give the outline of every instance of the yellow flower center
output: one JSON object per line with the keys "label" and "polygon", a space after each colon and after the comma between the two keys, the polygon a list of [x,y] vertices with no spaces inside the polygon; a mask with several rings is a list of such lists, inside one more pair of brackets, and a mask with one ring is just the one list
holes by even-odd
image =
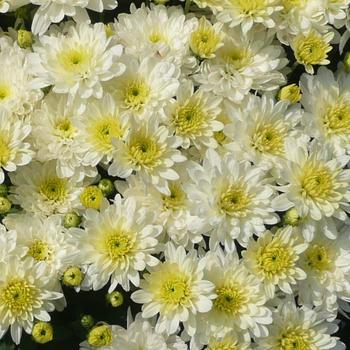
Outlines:
{"label": "yellow flower center", "polygon": [[284,151],[284,141],[285,133],[280,127],[272,125],[267,124],[261,125],[260,123],[256,128],[251,138],[251,146],[256,150],[262,153],[269,153],[273,155],[279,156],[283,155]]}
{"label": "yellow flower center", "polygon": [[206,349],[211,350],[239,350],[238,342],[234,339],[231,337],[225,337],[225,338],[217,340],[215,339],[209,341],[208,348]]}
{"label": "yellow flower center", "polygon": [[107,325],[102,325],[100,326],[94,327],[89,333],[87,339],[88,343],[95,348],[99,348],[110,345],[111,344],[113,339],[111,327]]}
{"label": "yellow flower center", "polygon": [[240,311],[247,301],[247,298],[245,293],[239,285],[232,283],[216,288],[215,294],[217,294],[217,298],[213,302],[214,307],[218,310],[227,314],[231,315],[235,315],[240,312]]}
{"label": "yellow flower center", "polygon": [[123,135],[123,131],[117,117],[107,116],[102,119],[95,122],[90,126],[88,127],[88,131],[90,136],[98,150],[106,154],[107,154],[113,150],[112,139],[115,138],[120,139]]}
{"label": "yellow flower center", "polygon": [[243,184],[230,184],[225,191],[223,191],[219,199],[219,207],[222,211],[224,213],[231,216],[236,217],[242,217],[246,215],[247,210],[251,204],[251,200],[250,196],[247,192]]}
{"label": "yellow flower center", "polygon": [[163,201],[163,206],[165,209],[176,210],[180,209],[183,205],[185,201],[186,197],[185,193],[179,183],[170,183],[169,187],[171,194],[168,196],[163,195],[162,197]]}
{"label": "yellow flower center", "polygon": [[305,330],[301,328],[297,327],[295,328],[286,329],[288,330],[282,334],[280,339],[279,340],[279,349],[282,350],[311,350],[311,343],[310,334]]}
{"label": "yellow flower center", "polygon": [[136,165],[146,168],[153,168],[159,164],[161,157],[163,153],[163,149],[159,147],[159,146],[154,138],[138,135],[130,142],[129,149],[129,155],[132,162]]}
{"label": "yellow flower center", "polygon": [[115,261],[121,261],[126,256],[132,252],[135,245],[135,241],[131,235],[127,232],[121,231],[116,231],[111,233],[107,235],[104,242],[105,250],[108,254],[111,259]]}
{"label": "yellow flower center", "polygon": [[266,0],[230,0],[231,7],[238,8],[242,14],[247,15],[253,15],[266,8],[267,2],[266,4]]}
{"label": "yellow flower center", "polygon": [[285,11],[288,12],[292,10],[293,9],[297,8],[301,9],[304,8],[307,2],[307,0],[282,0],[282,4],[284,8]]}
{"label": "yellow flower center", "polygon": [[277,96],[279,100],[288,101],[292,104],[294,104],[298,103],[301,99],[302,96],[301,91],[298,85],[294,84],[292,84],[282,87],[278,93],[278,96]]}
{"label": "yellow flower center", "polygon": [[73,138],[75,135],[77,130],[73,125],[71,121],[67,118],[65,118],[58,121],[55,126],[55,131],[57,136],[63,139],[73,139]]}
{"label": "yellow flower center", "polygon": [[8,162],[10,158],[11,154],[11,150],[9,146],[9,142],[8,139],[0,134],[0,167],[3,166],[5,166]]}
{"label": "yellow flower center", "polygon": [[202,58],[208,58],[214,54],[218,47],[221,41],[221,37],[215,31],[211,25],[205,23],[205,17],[203,21],[201,18],[199,26],[196,31],[193,32],[190,37],[190,47],[194,54]]}
{"label": "yellow flower center", "polygon": [[30,246],[28,251],[28,255],[38,261],[45,261],[50,260],[50,259],[52,255],[52,250],[49,245],[45,242],[41,240],[34,240]]}
{"label": "yellow flower center", "polygon": [[332,49],[331,45],[325,41],[323,37],[313,33],[308,34],[310,35],[304,36],[300,36],[295,39],[295,51],[294,49],[296,59],[299,63],[304,64],[313,65],[320,64],[328,57],[327,53]]}
{"label": "yellow flower center", "polygon": [[80,196],[80,200],[83,206],[87,208],[90,208],[98,210],[100,208],[102,201],[104,197],[102,192],[100,188],[96,186],[87,186],[83,191]]}
{"label": "yellow flower center", "polygon": [[226,45],[221,49],[219,50],[219,54],[221,58],[228,66],[229,67],[231,67],[236,70],[239,70],[246,67],[250,64],[251,60],[251,54],[247,49],[235,47],[231,45]]}
{"label": "yellow flower center", "polygon": [[206,120],[206,115],[200,104],[200,101],[193,100],[188,102],[184,105],[178,107],[173,117],[173,123],[176,130],[176,134],[181,135],[196,136],[200,133]]}
{"label": "yellow flower center", "polygon": [[91,53],[86,48],[78,47],[73,49],[73,48],[63,52],[58,55],[58,61],[65,70],[71,73],[76,74],[83,74],[87,73],[89,66],[91,58]]}
{"label": "yellow flower center", "polygon": [[159,43],[161,42],[166,43],[167,41],[166,37],[160,32],[159,31],[155,31],[149,35],[149,41],[152,43]]}
{"label": "yellow flower center", "polygon": [[8,98],[11,94],[11,89],[8,85],[1,83],[0,84],[0,102]]}
{"label": "yellow flower center", "polygon": [[282,243],[278,240],[274,240],[263,247],[259,248],[257,255],[257,263],[261,271],[262,271],[266,278],[272,278],[275,276],[279,276],[287,272],[294,264],[291,249],[286,245]]}
{"label": "yellow flower center", "polygon": [[162,301],[167,304],[176,305],[188,305],[191,297],[191,292],[190,281],[188,277],[181,274],[175,274],[168,277],[163,283],[161,287],[160,296]]}
{"label": "yellow flower center", "polygon": [[37,302],[36,298],[38,293],[38,291],[35,286],[23,279],[14,278],[6,285],[0,291],[0,304],[4,305],[14,317],[17,317],[25,314],[31,311],[33,307]]}
{"label": "yellow flower center", "polygon": [[129,109],[138,112],[142,110],[144,106],[148,101],[150,96],[150,89],[148,85],[142,80],[134,80],[129,83],[126,87],[124,91],[124,102],[128,110]]}
{"label": "yellow flower center", "polygon": [[63,179],[56,177],[51,177],[53,178],[48,178],[43,181],[38,187],[38,192],[47,200],[57,202],[61,201],[66,198],[67,194],[66,183],[67,183],[65,179]]}
{"label": "yellow flower center", "polygon": [[318,271],[322,272],[323,271],[327,271],[331,270],[332,264],[332,260],[331,258],[329,249],[325,246],[315,244],[310,247],[307,250],[305,254],[306,255],[307,265],[312,269],[318,270]]}
{"label": "yellow flower center", "polygon": [[350,134],[350,104],[342,101],[337,101],[337,103],[327,109],[325,114],[323,118],[323,125],[326,130],[327,134],[331,135],[336,134]]}
{"label": "yellow flower center", "polygon": [[333,175],[329,168],[321,164],[317,164],[316,161],[307,163],[306,163],[302,171],[300,182],[301,188],[301,194],[314,200],[319,201],[327,200],[333,192],[334,183],[333,179]]}

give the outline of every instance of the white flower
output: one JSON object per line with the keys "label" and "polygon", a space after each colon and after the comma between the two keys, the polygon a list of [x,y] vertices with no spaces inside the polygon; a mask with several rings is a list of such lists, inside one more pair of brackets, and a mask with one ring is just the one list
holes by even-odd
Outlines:
{"label": "white flower", "polygon": [[56,171],[56,163],[52,161],[42,164],[38,162],[33,162],[26,166],[21,168],[15,174],[10,174],[10,178],[12,183],[10,199],[15,203],[20,205],[24,210],[28,212],[46,215],[50,215],[54,213],[67,213],[80,206],[79,199],[79,195],[82,190],[82,183],[77,181],[75,177],[65,178],[60,178]]}
{"label": "white flower", "polygon": [[84,152],[84,156],[82,162],[87,165],[94,166],[98,165],[99,163],[108,164],[112,159],[114,147],[112,142],[114,138],[121,139],[125,139],[129,128],[129,123],[127,118],[121,118],[119,110],[114,100],[111,95],[105,94],[103,98],[99,100],[92,100],[87,103],[86,108],[82,116],[79,120],[77,125],[79,132],[78,147]]}
{"label": "white flower", "polygon": [[326,18],[329,23],[334,25],[337,29],[343,27],[346,21],[347,17],[347,12],[349,8],[350,2],[350,0],[326,0],[325,14]]}
{"label": "white flower", "polygon": [[168,184],[168,180],[175,180],[179,179],[178,173],[172,168],[175,163],[184,161],[187,159],[176,149],[179,145],[179,141],[173,136],[169,136],[166,126],[158,126],[158,122],[153,118],[146,122],[141,123],[134,125],[125,141],[114,139],[113,162],[108,170],[110,175],[126,178],[134,171],[147,183],[152,183],[158,190],[166,195],[170,195],[170,190]]}
{"label": "white flower", "polygon": [[103,12],[103,10],[111,10],[117,7],[118,3],[116,0],[44,0],[30,0],[31,3],[40,6],[34,16],[32,24],[32,30],[34,34],[43,35],[49,27],[51,23],[60,23],[64,18],[64,16],[71,16],[78,23],[86,22],[89,23],[90,21],[87,9],[99,12]]}
{"label": "white flower", "polygon": [[71,229],[74,244],[79,248],[79,257],[82,264],[89,264],[82,287],[97,290],[103,288],[111,279],[111,284],[108,291],[111,292],[120,284],[124,290],[130,290],[130,281],[134,286],[139,286],[139,272],[143,271],[147,266],[155,266],[159,261],[151,255],[158,252],[158,242],[156,238],[161,233],[161,226],[152,224],[154,217],[150,214],[141,213],[134,200],[130,198],[123,201],[119,195],[117,195],[113,205],[103,207],[99,213],[97,210],[88,209],[85,214],[84,230],[80,229]]}
{"label": "white flower", "polygon": [[336,240],[332,240],[320,235],[316,236],[309,244],[308,248],[302,255],[300,260],[300,265],[308,275],[306,279],[298,282],[299,286],[299,303],[310,308],[315,306],[332,314],[336,317],[338,311],[337,298],[350,301],[350,284],[349,280],[350,272],[350,242],[348,238],[348,227],[344,227]]}
{"label": "white flower", "polygon": [[37,86],[41,87],[53,85],[52,90],[57,93],[69,93],[71,98],[78,96],[85,99],[93,96],[97,98],[101,98],[103,93],[103,88],[101,83],[120,75],[125,69],[124,65],[117,60],[122,53],[122,47],[119,45],[112,46],[107,38],[106,32],[103,23],[98,23],[94,25],[89,25],[85,23],[74,25],[68,23],[64,33],[53,33],[39,37],[39,42],[34,45],[34,52],[30,57],[30,61],[32,71],[37,77],[36,82]]}
{"label": "white flower", "polygon": [[244,258],[243,261],[249,271],[255,275],[262,281],[265,293],[268,298],[272,299],[275,294],[275,287],[278,286],[284,293],[289,294],[293,293],[291,286],[296,284],[298,280],[306,279],[306,273],[296,265],[301,253],[307,248],[307,244],[302,241],[296,231],[292,230],[292,226],[277,230],[273,235],[269,230],[260,236],[257,241],[251,239],[248,245],[247,250],[242,253]]}
{"label": "white flower", "polygon": [[196,331],[196,321],[195,316],[198,312],[203,313],[209,311],[212,306],[212,300],[216,294],[212,293],[213,287],[212,283],[203,279],[203,271],[204,265],[203,260],[198,261],[197,252],[193,250],[187,254],[183,247],[175,248],[171,243],[167,243],[165,250],[165,261],[151,269],[144,275],[140,285],[141,289],[133,293],[131,297],[134,302],[142,304],[142,317],[147,318],[153,317],[159,313],[159,317],[155,329],[157,333],[161,333],[172,334],[176,332],[181,321],[188,335],[193,336]]}
{"label": "white flower", "polygon": [[185,16],[181,7],[166,7],[161,5],[156,6],[152,3],[150,9],[143,4],[138,10],[133,3],[130,9],[132,14],[119,14],[118,20],[115,24],[116,35],[120,43],[125,47],[126,53],[141,59],[145,57],[152,57],[162,61],[164,60],[174,63],[178,68],[191,62],[189,55],[189,37],[196,25],[196,21],[194,18],[186,20]]}
{"label": "white flower", "polygon": [[345,350],[344,344],[340,343],[336,337],[331,337],[330,334],[335,333],[338,328],[337,324],[325,322],[323,314],[307,308],[297,308],[294,300],[281,303],[274,313],[274,318],[273,323],[269,328],[269,335],[265,338],[259,339],[257,343],[258,348],[262,350],[291,349],[296,346],[300,349],[316,349],[320,350],[333,349]]}
{"label": "white flower", "polygon": [[341,154],[345,152],[350,153],[350,76],[347,74],[341,74],[335,78],[331,71],[324,67],[320,67],[316,76],[304,75],[301,78],[302,99],[301,101],[306,113],[304,115],[303,123],[308,134],[323,143],[329,143],[337,154]]}
{"label": "white flower", "polygon": [[30,3],[30,0],[2,0],[0,3],[0,13],[7,13],[7,12],[16,10],[16,9],[29,3]]}
{"label": "white flower", "polygon": [[268,97],[264,95],[260,97],[250,94],[245,102],[239,108],[232,106],[229,113],[232,117],[231,123],[226,124],[224,130],[225,135],[233,142],[224,146],[235,151],[235,155],[241,154],[242,158],[252,162],[266,169],[280,167],[281,158],[285,158],[285,143],[288,138],[293,138],[297,143],[297,138],[301,137],[301,133],[297,127],[302,117],[302,113],[299,106],[290,106],[288,102],[283,101],[275,102],[273,98]]}
{"label": "white flower", "polygon": [[4,183],[5,177],[4,170],[8,172],[12,172],[16,171],[17,167],[25,165],[29,163],[35,153],[30,148],[30,144],[26,142],[31,131],[31,126],[24,122],[12,119],[10,114],[4,110],[0,109],[0,184]]}
{"label": "white flower", "polygon": [[206,256],[205,278],[214,284],[216,297],[213,301],[213,308],[207,313],[202,315],[198,315],[201,342],[205,343],[210,342],[210,336],[215,335],[219,337],[223,337],[232,331],[239,333],[246,342],[253,335],[257,337],[266,336],[267,332],[266,326],[272,322],[271,311],[265,305],[267,299],[262,286],[260,280],[250,273],[239,260],[235,253],[231,253],[225,254],[220,248],[215,250],[211,250]]}
{"label": "white flower", "polygon": [[195,163],[188,168],[189,175],[192,181],[185,184],[184,188],[193,206],[193,213],[208,222],[210,229],[210,245],[213,249],[219,242],[225,245],[226,249],[230,251],[235,249],[234,238],[242,245],[246,246],[249,239],[253,234],[259,235],[265,231],[265,224],[272,225],[278,222],[278,218],[271,206],[271,202],[274,192],[268,183],[265,172],[261,168],[253,166],[248,162],[237,162],[233,155],[227,154],[221,158],[214,150],[208,149],[202,167]]}
{"label": "white flower", "polygon": [[216,119],[221,111],[220,107],[221,99],[212,94],[198,90],[194,93],[194,87],[192,81],[184,81],[180,86],[175,100],[170,101],[165,111],[166,118],[165,123],[168,127],[170,132],[175,134],[181,141],[181,147],[187,149],[192,144],[198,148],[216,147],[217,144],[214,138],[214,132],[222,130],[223,124]]}
{"label": "white flower", "polygon": [[52,160],[56,160],[57,171],[58,177],[70,177],[76,174],[81,180],[85,175],[93,177],[97,171],[91,167],[85,167],[82,163],[85,153],[80,144],[81,140],[80,133],[79,122],[82,117],[79,109],[79,105],[75,102],[69,103],[69,96],[50,93],[44,99],[40,109],[34,111],[32,118],[32,139],[37,151],[36,159],[43,163]]}
{"label": "white flower", "polygon": [[349,202],[350,200],[350,170],[344,168],[349,160],[349,156],[335,157],[329,147],[313,142],[307,147],[296,146],[293,142],[287,143],[287,161],[284,166],[281,176],[280,183],[286,184],[278,187],[278,191],[284,192],[274,199],[272,204],[275,209],[279,211],[284,211],[294,206],[301,217],[305,217],[309,214],[312,219],[317,221],[321,220],[323,216],[330,217],[335,217],[343,221],[347,219],[347,214],[350,210]]}
{"label": "white flower", "polygon": [[61,298],[62,294],[47,289],[48,283],[48,276],[45,275],[45,269],[40,265],[35,266],[28,262],[23,262],[13,256],[4,264],[0,263],[0,338],[2,338],[10,326],[11,332],[11,337],[16,344],[20,343],[22,328],[30,335],[33,325],[34,318],[41,321],[49,321],[50,317],[49,312],[54,310],[53,300]]}
{"label": "white flower", "polygon": [[282,9],[279,3],[279,0],[256,0],[252,1],[242,0],[223,0],[221,5],[223,10],[218,12],[217,15],[218,20],[224,23],[228,23],[232,27],[239,25],[241,25],[244,34],[252,28],[254,23],[262,24],[268,28],[272,28],[276,26],[274,19],[274,14]]}
{"label": "white flower", "polygon": [[43,95],[42,91],[35,86],[35,80],[33,74],[30,73],[31,68],[31,64],[28,58],[28,51],[20,48],[11,40],[0,42],[0,108],[3,108],[11,114],[20,118],[27,117],[33,109],[37,102],[41,99]]}
{"label": "white flower", "polygon": [[144,58],[140,61],[132,56],[124,55],[121,61],[126,65],[126,70],[122,76],[112,80],[107,84],[107,88],[114,98],[120,111],[133,116],[137,119],[149,117],[150,113],[155,113],[162,110],[166,101],[167,101],[175,95],[179,85],[178,78],[178,71],[173,64],[165,61],[159,61],[154,58],[148,57]]}
{"label": "white flower", "polygon": [[279,45],[272,44],[274,37],[273,32],[267,31],[250,31],[244,35],[240,29],[235,28],[229,29],[225,32],[224,45],[217,50],[214,59],[206,60],[201,65],[199,73],[194,75],[195,81],[201,84],[199,88],[208,91],[213,92],[218,95],[225,97],[237,103],[241,102],[250,89],[263,90],[271,91],[286,83],[285,75],[279,71],[288,64],[283,48]]}

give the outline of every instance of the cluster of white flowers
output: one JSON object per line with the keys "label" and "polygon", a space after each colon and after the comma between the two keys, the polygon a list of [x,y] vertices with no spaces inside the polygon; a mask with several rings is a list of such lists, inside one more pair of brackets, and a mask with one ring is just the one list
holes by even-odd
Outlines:
{"label": "cluster of white flowers", "polygon": [[[0,34],[0,339],[9,331],[14,342],[20,344],[22,330],[31,335],[40,320],[42,336],[50,329],[42,325],[50,321],[50,312],[69,308],[63,291],[67,287],[94,292],[107,286],[109,295],[118,290],[130,293],[130,302],[139,307],[140,312],[133,316],[129,310],[127,328],[102,322],[94,325],[80,349],[123,350],[251,350],[343,350],[345,346],[335,334],[338,328],[337,316],[350,310],[350,53],[328,70],[330,50],[343,52],[350,34],[350,0],[195,0],[169,7],[166,0],[138,7],[132,4],[129,13],[120,13],[113,23],[91,23],[87,10],[98,12],[115,9],[119,3],[115,0],[0,0],[0,13],[14,11],[25,5],[34,9],[31,31],[10,28]],[[304,71],[291,81],[295,69]]]}

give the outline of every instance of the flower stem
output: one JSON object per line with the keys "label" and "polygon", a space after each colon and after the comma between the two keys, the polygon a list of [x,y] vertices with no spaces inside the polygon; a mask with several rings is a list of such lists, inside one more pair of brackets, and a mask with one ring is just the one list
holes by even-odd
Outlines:
{"label": "flower stem", "polygon": [[185,13],[186,15],[189,11],[190,6],[191,2],[191,0],[186,0],[185,5],[185,11],[184,9]]}

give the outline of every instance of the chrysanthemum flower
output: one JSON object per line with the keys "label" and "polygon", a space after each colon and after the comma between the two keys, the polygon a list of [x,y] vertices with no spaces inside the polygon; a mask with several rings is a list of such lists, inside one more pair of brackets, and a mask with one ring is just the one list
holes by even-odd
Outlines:
{"label": "chrysanthemum flower", "polygon": [[345,349],[344,344],[340,343],[336,337],[332,337],[331,334],[336,332],[338,328],[336,324],[326,322],[323,314],[308,308],[297,308],[293,300],[281,303],[274,313],[274,319],[273,323],[269,328],[269,335],[265,338],[259,339],[257,343],[259,349],[264,350],[285,350],[299,347],[299,349],[306,349],[331,350],[329,349],[340,350]]}
{"label": "chrysanthemum flower", "polygon": [[181,322],[189,335],[192,336],[196,333],[196,321],[195,316],[198,312],[203,313],[209,311],[212,306],[212,300],[216,294],[212,294],[213,284],[203,278],[203,271],[204,265],[202,261],[198,261],[195,250],[187,254],[183,247],[175,248],[172,243],[167,243],[165,251],[165,261],[151,269],[144,275],[140,285],[141,289],[133,293],[131,297],[134,302],[142,304],[142,317],[147,318],[153,317],[159,313],[159,317],[155,328],[156,332],[161,333],[172,334],[176,332]]}
{"label": "chrysanthemum flower", "polygon": [[178,180],[180,175],[172,168],[175,163],[182,162],[187,159],[176,149],[179,145],[179,140],[174,136],[169,136],[169,130],[164,126],[159,126],[157,121],[153,118],[146,122],[140,123],[136,126],[135,122],[125,141],[114,139],[113,162],[108,170],[110,175],[126,178],[134,171],[147,183],[151,183],[162,193],[166,195],[170,195],[168,180]]}
{"label": "chrysanthemum flower", "polygon": [[90,21],[87,9],[99,12],[103,12],[103,10],[111,10],[117,7],[118,3],[116,0],[39,0],[30,0],[31,3],[40,6],[35,13],[32,24],[32,30],[34,34],[43,35],[49,27],[51,23],[58,23],[62,21],[65,16],[70,16],[78,23],[89,23]]}
{"label": "chrysanthemum flower", "polygon": [[30,145],[28,142],[28,137],[31,131],[31,126],[27,123],[12,119],[11,114],[1,109],[0,112],[0,184],[4,183],[5,177],[4,170],[10,172],[16,171],[18,166],[22,166],[28,164],[31,160],[34,154],[34,152],[30,149]]}
{"label": "chrysanthemum flower", "polygon": [[206,220],[209,226],[210,238],[210,247],[214,247],[220,243],[224,244],[226,249],[231,251],[235,249],[234,238],[242,245],[246,246],[249,239],[253,234],[259,235],[264,232],[266,224],[274,224],[278,222],[278,218],[271,206],[271,202],[274,192],[265,177],[265,173],[262,168],[256,167],[245,161],[237,162],[232,154],[221,157],[213,150],[209,149],[203,162],[203,166],[193,163],[188,169],[191,182],[186,183],[184,187],[192,204],[194,214]]}
{"label": "chrysanthemum flower", "polygon": [[115,350],[118,345],[120,341],[119,336],[123,332],[123,328],[119,326],[104,324],[106,323],[100,323],[93,327],[89,332],[87,336],[87,340],[81,343],[80,344],[80,350],[92,350],[96,349],[105,350]]}
{"label": "chrysanthemum flower", "polygon": [[32,71],[37,77],[36,82],[37,86],[42,87],[53,85],[52,90],[57,93],[68,93],[71,99],[78,96],[84,99],[91,97],[101,98],[103,94],[103,90],[102,83],[122,74],[126,67],[117,60],[122,53],[122,49],[121,45],[116,45],[112,46],[110,41],[107,37],[105,29],[102,23],[91,25],[84,23],[76,25],[68,23],[63,33],[51,33],[47,35],[40,36],[37,44],[34,45],[34,52],[30,57],[30,61]]}
{"label": "chrysanthemum flower", "polygon": [[125,290],[130,290],[130,281],[134,286],[139,286],[139,272],[144,270],[148,266],[155,266],[159,260],[152,256],[152,253],[157,253],[158,246],[158,242],[156,238],[161,232],[161,226],[151,224],[154,219],[152,215],[141,215],[139,208],[136,205],[136,201],[130,198],[122,201],[120,195],[116,195],[113,205],[103,206],[100,211],[89,209],[86,212],[85,217],[84,230],[76,228],[69,229],[73,236],[73,244],[79,245],[80,257],[81,263],[89,265],[87,269],[85,279],[82,285],[83,288],[92,288],[96,290],[100,289],[106,285],[110,279],[111,283],[108,291],[111,292],[120,284]]}
{"label": "chrysanthemum flower", "polygon": [[257,241],[251,240],[248,245],[247,250],[243,252],[244,262],[249,271],[262,281],[267,298],[273,298],[275,294],[275,287],[277,286],[285,293],[292,294],[292,285],[296,285],[297,280],[301,280],[306,278],[306,273],[296,265],[301,253],[308,247],[292,227],[287,227],[276,231],[273,235],[270,231],[266,231]]}
{"label": "chrysanthemum flower", "polygon": [[280,182],[286,184],[277,188],[283,193],[274,199],[272,204],[275,209],[280,211],[284,211],[294,206],[302,218],[310,215],[312,219],[317,221],[321,220],[323,216],[329,217],[333,216],[344,221],[347,217],[346,213],[350,211],[350,207],[349,203],[350,197],[350,170],[344,168],[350,159],[346,156],[340,157],[334,157],[330,147],[320,145],[316,142],[311,142],[309,149],[306,147],[297,146],[292,142],[288,142],[287,149],[287,161],[282,172]]}
{"label": "chrysanthemum flower", "polygon": [[56,171],[56,163],[52,161],[43,164],[36,162],[32,162],[15,173],[9,175],[13,185],[10,197],[13,202],[20,205],[24,210],[28,212],[46,215],[50,215],[54,213],[67,213],[72,211],[72,209],[79,207],[79,195],[82,190],[82,184],[75,177],[65,178],[60,178]]}
{"label": "chrysanthemum flower", "polygon": [[55,310],[52,301],[62,297],[61,293],[54,292],[48,289],[49,279],[40,265],[34,265],[28,262],[23,262],[13,256],[7,260],[7,264],[0,264],[0,339],[10,327],[11,331],[11,337],[16,344],[20,343],[23,328],[27,334],[31,334],[34,319],[42,321],[50,321],[50,316],[48,312]]}

